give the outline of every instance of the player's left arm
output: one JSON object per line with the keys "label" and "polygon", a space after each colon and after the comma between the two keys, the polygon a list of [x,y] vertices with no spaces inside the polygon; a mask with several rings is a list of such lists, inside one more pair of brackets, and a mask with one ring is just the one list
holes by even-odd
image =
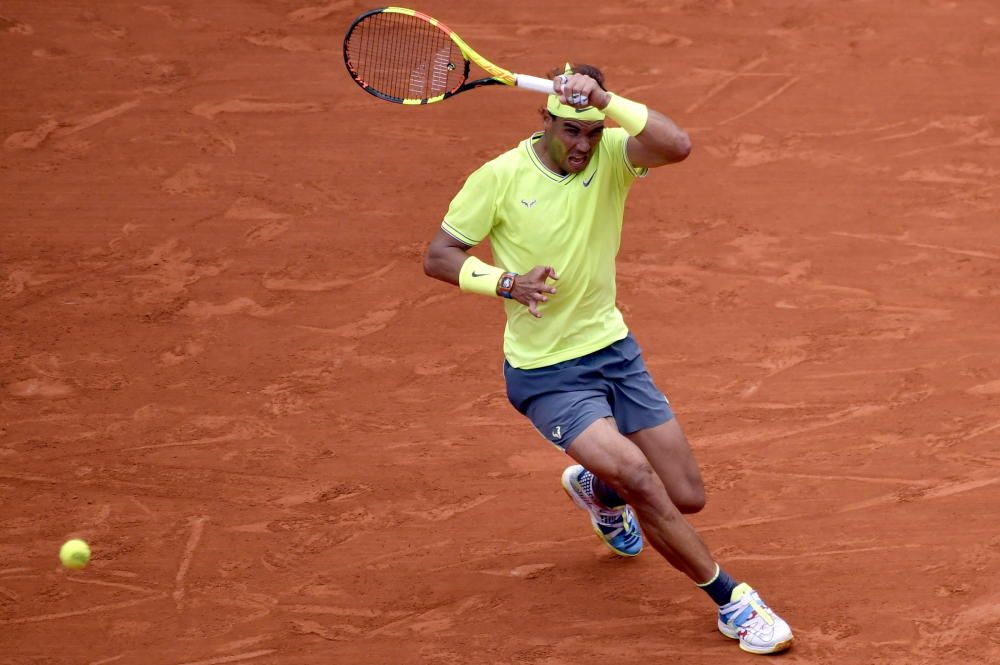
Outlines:
{"label": "player's left arm", "polygon": [[582,108],[591,103],[624,128],[630,135],[626,148],[630,163],[637,168],[652,168],[683,161],[691,151],[690,137],[669,117],[642,104],[605,90],[592,78],[583,74],[573,74],[564,78],[557,77],[554,82],[562,103]]}
{"label": "player's left arm", "polygon": [[630,136],[626,145],[626,150],[629,161],[635,167],[655,168],[684,160],[691,152],[691,142],[689,136],[672,119],[657,111],[649,109],[646,125],[638,135]]}

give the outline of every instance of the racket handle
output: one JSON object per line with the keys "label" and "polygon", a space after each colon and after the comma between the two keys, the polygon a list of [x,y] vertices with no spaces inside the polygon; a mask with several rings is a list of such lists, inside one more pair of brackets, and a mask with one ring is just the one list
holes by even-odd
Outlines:
{"label": "racket handle", "polygon": [[521,74],[515,74],[515,85],[521,88],[546,94],[555,94],[554,84],[552,80]]}

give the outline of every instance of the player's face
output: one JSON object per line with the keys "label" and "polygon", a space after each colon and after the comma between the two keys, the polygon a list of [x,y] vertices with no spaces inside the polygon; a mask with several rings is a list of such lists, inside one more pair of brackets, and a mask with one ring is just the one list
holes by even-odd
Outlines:
{"label": "player's face", "polygon": [[548,145],[548,152],[553,162],[559,166],[561,170],[567,173],[581,172],[587,167],[595,149],[601,138],[604,127],[603,121],[595,121],[589,122],[565,119],[558,117],[551,117],[546,124],[546,132],[549,136]]}

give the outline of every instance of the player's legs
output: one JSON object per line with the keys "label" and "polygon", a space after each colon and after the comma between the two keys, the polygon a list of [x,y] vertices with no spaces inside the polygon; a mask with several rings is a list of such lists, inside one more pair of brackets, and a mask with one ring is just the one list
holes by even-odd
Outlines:
{"label": "player's legs", "polygon": [[705,590],[719,606],[717,627],[725,636],[738,640],[743,650],[759,654],[775,653],[789,648],[794,638],[787,623],[768,607],[753,588],[746,583],[738,584],[718,567],[701,538],[676,507],[662,481],[638,445],[619,433],[617,424],[610,418],[603,418],[595,421],[573,440],[565,451],[572,457],[611,486],[638,515],[646,539],[672,565]]}
{"label": "player's legs", "polygon": [[664,485],[674,505],[683,513],[696,513],[704,507],[706,499],[704,486],[698,465],[685,435],[675,417],[664,423],[626,435],[642,452]]}
{"label": "player's legs", "polygon": [[[691,578],[719,605],[718,628],[727,636],[739,640],[741,648],[752,653],[774,653],[788,648],[794,639],[787,624],[767,606],[754,589],[745,583],[739,584],[712,561],[704,549],[700,539],[684,519],[679,517],[679,511],[696,512],[705,505],[704,487],[693,453],[665,397],[654,384],[646,368],[637,344],[625,350],[625,361],[615,367],[612,407],[617,427],[638,450],[642,460],[661,484],[677,517],[687,528],[662,529],[658,535],[649,526],[646,511],[633,504],[646,537],[672,564]],[[713,568],[708,576],[700,577],[703,567],[692,572],[678,563],[678,559],[683,563],[701,565],[707,560]],[[631,505],[636,500],[628,496],[627,481],[619,492]],[[606,480],[614,486],[615,481],[609,476]],[[666,551],[660,547],[666,539]]]}
{"label": "player's legs", "polygon": [[715,562],[704,543],[674,504],[662,481],[638,446],[620,434],[613,420],[609,418],[600,418],[589,425],[567,448],[567,454],[611,486],[632,508],[638,516],[644,535],[651,545],[676,568],[697,583],[702,583],[712,578],[716,569]]}
{"label": "player's legs", "polygon": [[[535,370],[518,370],[504,364],[510,402],[532,421],[539,433],[583,465],[570,467],[563,474],[563,485],[578,504],[590,514],[592,525],[607,545],[623,556],[633,556],[641,550],[643,534],[660,554],[702,588],[719,606],[718,628],[726,635],[738,639],[742,648],[755,653],[771,653],[788,648],[792,639],[789,626],[768,608],[750,586],[737,583],[717,565],[702,540],[674,504],[697,511],[704,504],[704,490],[693,455],[664,395],[653,384],[632,336],[603,350],[577,360]],[[635,530],[629,513],[634,510],[642,524],[642,534]],[[611,487],[605,492],[597,484]],[[629,506],[610,509],[627,502]]]}

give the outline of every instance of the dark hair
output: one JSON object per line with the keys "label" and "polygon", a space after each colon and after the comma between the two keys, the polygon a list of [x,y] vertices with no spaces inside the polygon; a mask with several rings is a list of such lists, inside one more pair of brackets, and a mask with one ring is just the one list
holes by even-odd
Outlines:
{"label": "dark hair", "polygon": [[[586,75],[594,79],[602,89],[606,90],[604,76],[603,72],[597,67],[592,65],[581,63],[570,63],[572,72]],[[565,66],[552,69],[547,76],[551,79],[564,73]]]}

